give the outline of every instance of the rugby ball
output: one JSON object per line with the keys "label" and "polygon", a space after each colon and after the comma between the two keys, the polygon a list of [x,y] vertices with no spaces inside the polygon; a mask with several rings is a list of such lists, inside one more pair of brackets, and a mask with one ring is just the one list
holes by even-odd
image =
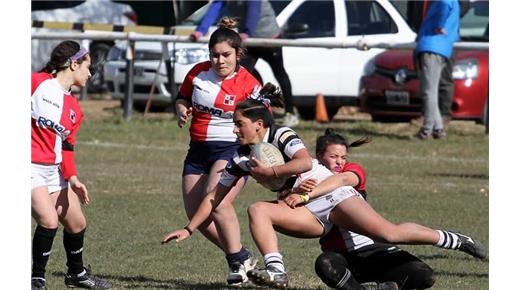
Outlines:
{"label": "rugby ball", "polygon": [[[254,144],[251,150],[250,157],[254,157],[259,161],[265,166],[270,167],[280,165],[284,165],[285,161],[283,156],[279,149],[270,143],[264,142]],[[285,183],[287,178],[281,177],[273,177],[268,180],[263,182],[258,182],[263,186],[268,189],[273,190],[277,190],[281,188]]]}

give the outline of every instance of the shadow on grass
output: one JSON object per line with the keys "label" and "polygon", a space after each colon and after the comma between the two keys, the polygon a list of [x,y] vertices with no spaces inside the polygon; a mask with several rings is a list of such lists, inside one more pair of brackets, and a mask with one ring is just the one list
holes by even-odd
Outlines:
{"label": "shadow on grass", "polygon": [[468,277],[477,278],[488,278],[490,274],[486,273],[475,273],[461,272],[457,272],[439,271],[435,271],[435,274],[438,276],[447,276],[463,278],[470,278]]}
{"label": "shadow on grass", "polygon": [[[325,124],[321,124],[317,126],[315,123],[306,123],[298,125],[295,129],[297,132],[301,130],[305,130],[316,131],[321,133],[328,127],[333,127],[336,133],[343,135],[364,135],[374,137],[384,137],[389,139],[398,140],[406,140],[413,141],[412,137],[413,136],[387,132],[381,132],[381,129],[376,128],[342,128],[335,126],[331,126],[332,123],[340,123],[344,124],[357,122],[355,121],[332,121],[331,123]],[[348,125],[344,126],[348,127]]]}
{"label": "shadow on grass", "polygon": [[[142,276],[125,276],[103,275],[97,275],[95,276],[109,280],[114,286],[114,290],[119,288],[124,289],[192,289],[232,290],[236,290],[237,286],[230,286],[224,283],[202,283],[178,278],[161,280]],[[251,289],[264,289],[266,288],[249,283],[238,287],[242,290]],[[66,274],[60,271],[52,272],[52,276],[62,277]],[[288,289],[310,290],[315,288],[289,288]]]}
{"label": "shadow on grass", "polygon": [[489,179],[489,176],[486,174],[473,174],[455,173],[431,173],[428,175],[436,177],[451,177],[467,179],[481,179],[485,180]]}

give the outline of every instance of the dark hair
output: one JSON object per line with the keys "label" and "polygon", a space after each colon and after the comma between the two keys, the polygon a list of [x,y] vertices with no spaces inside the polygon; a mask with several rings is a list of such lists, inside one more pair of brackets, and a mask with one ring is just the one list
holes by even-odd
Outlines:
{"label": "dark hair", "polygon": [[268,127],[274,124],[274,118],[271,111],[271,107],[275,107],[284,108],[283,96],[279,88],[271,83],[266,83],[262,88],[257,94],[253,93],[249,98],[237,104],[234,112],[240,111],[242,115],[254,122],[260,119],[264,120],[264,127]]}
{"label": "dark hair", "polygon": [[348,152],[350,147],[358,147],[370,142],[371,142],[371,137],[366,136],[355,141],[349,144],[345,138],[339,134],[338,134],[331,128],[326,128],[324,135],[319,136],[316,141],[316,147],[315,151],[316,157],[321,156],[325,153],[326,150],[329,145],[341,145],[345,146]]}
{"label": "dark hair", "polygon": [[[54,74],[69,67],[70,63],[70,58],[80,51],[81,47],[79,43],[71,40],[65,40],[57,45],[52,51],[50,59],[47,63],[44,68],[41,69],[41,72],[45,72]],[[86,59],[87,55],[85,55],[77,60],[78,63],[82,63]]]}
{"label": "dark hair", "polygon": [[242,46],[242,42],[239,34],[234,30],[238,24],[237,20],[227,16],[223,16],[217,25],[218,29],[217,29],[211,34],[208,45],[209,51],[216,44],[223,42],[227,42],[231,47],[235,49],[237,56],[241,57],[245,54],[245,50]]}

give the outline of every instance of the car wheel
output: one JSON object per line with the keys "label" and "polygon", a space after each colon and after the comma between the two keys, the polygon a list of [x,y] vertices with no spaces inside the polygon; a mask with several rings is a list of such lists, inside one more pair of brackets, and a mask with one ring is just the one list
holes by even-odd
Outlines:
{"label": "car wheel", "polygon": [[88,93],[107,93],[108,89],[104,79],[102,64],[106,58],[107,55],[111,47],[111,45],[107,43],[94,43],[90,45],[90,49],[91,61],[92,65],[97,65],[101,66],[97,68],[97,72],[89,80],[87,87]]}
{"label": "car wheel", "polygon": [[483,109],[481,118],[480,123],[484,125],[486,128],[486,133],[490,132],[489,131],[489,95],[486,99],[486,101]]}
{"label": "car wheel", "polygon": [[315,118],[315,111],[314,107],[305,107],[299,106],[297,107],[298,113],[300,118],[304,120],[314,120]]}
{"label": "car wheel", "polygon": [[337,113],[340,107],[338,106],[334,106],[332,107],[328,106],[327,109],[327,113],[330,120],[333,119],[333,118]]}

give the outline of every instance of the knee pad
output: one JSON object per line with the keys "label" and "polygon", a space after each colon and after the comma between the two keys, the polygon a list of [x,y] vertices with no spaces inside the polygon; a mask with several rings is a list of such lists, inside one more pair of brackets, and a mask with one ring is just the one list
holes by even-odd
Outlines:
{"label": "knee pad", "polygon": [[346,259],[340,254],[335,252],[324,252],[318,256],[315,262],[315,269],[316,273],[325,284],[330,287],[337,287],[338,283],[342,280],[346,272],[348,267],[348,263]]}

